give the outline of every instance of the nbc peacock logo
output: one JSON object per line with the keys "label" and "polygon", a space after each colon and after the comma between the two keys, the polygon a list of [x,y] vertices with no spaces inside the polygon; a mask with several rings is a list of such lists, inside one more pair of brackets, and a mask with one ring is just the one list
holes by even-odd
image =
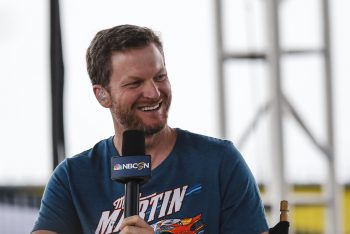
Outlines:
{"label": "nbc peacock logo", "polygon": [[122,166],[123,165],[118,164],[114,165],[114,168],[112,168],[116,171],[124,169],[122,167]]}

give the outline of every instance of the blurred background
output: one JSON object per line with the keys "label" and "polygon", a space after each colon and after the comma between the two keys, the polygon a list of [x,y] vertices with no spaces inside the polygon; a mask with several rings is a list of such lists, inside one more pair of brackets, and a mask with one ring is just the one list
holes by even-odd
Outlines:
{"label": "blurred background", "polygon": [[0,104],[1,108],[0,131],[0,233],[29,233],[37,214],[43,190],[55,165],[65,157],[70,157],[93,146],[98,141],[113,135],[113,127],[109,111],[100,107],[95,99],[86,70],[85,53],[90,42],[97,31],[120,24],[135,24],[149,27],[160,33],[164,45],[168,74],[173,88],[173,101],[169,119],[169,125],[203,134],[232,140],[243,155],[258,182],[271,227],[279,220],[279,200],[286,199],[290,204],[291,233],[324,233],[331,234],[350,233],[350,160],[349,156],[350,122],[349,92],[350,82],[348,76],[350,45],[350,33],[348,23],[350,19],[350,2],[339,0],[165,0],[128,0],[79,0],[71,1],[45,0],[24,1],[0,0],[0,59],[1,69]]}

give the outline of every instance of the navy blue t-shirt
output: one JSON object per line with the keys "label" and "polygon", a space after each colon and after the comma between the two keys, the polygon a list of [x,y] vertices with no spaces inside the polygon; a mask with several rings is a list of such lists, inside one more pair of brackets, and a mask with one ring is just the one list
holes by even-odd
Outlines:
{"label": "navy blue t-shirt", "polygon": [[[146,220],[154,229],[156,234],[166,231],[174,233],[244,234],[257,234],[268,230],[263,207],[255,180],[241,155],[230,141],[208,137],[177,129],[177,138],[175,146],[169,156],[156,168],[152,172],[151,179],[140,187],[140,216]],[[118,155],[113,143],[113,137],[98,142],[94,147],[71,158],[65,159],[54,171],[46,188],[43,196],[38,218],[33,230],[50,230],[61,234],[78,233],[113,233],[118,231],[123,217],[124,191],[124,184],[113,182],[110,178],[110,160],[112,156]]]}

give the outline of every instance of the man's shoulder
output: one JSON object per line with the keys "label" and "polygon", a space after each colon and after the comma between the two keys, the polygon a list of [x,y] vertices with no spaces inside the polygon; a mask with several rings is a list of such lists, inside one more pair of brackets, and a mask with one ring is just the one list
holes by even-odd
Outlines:
{"label": "man's shoulder", "polygon": [[234,145],[230,140],[222,139],[215,137],[201,134],[192,132],[186,130],[178,129],[179,140],[178,147],[182,150],[191,153],[203,155],[209,155],[211,158],[213,154],[218,158],[227,158],[228,155],[230,159],[231,157],[236,158],[236,156],[240,154]]}
{"label": "man's shoulder", "polygon": [[243,157],[231,141],[210,136],[191,132],[186,130],[179,129],[178,132],[179,140],[177,144],[176,151],[180,157],[185,158],[187,161],[192,159],[195,160],[200,160],[202,164],[206,164],[211,165],[212,168],[216,167],[220,167],[223,165],[229,165],[233,167],[243,161]]}
{"label": "man's shoulder", "polygon": [[202,134],[193,132],[186,130],[181,129],[177,129],[181,141],[185,141],[188,143],[196,145],[200,145],[202,147],[218,147],[220,148],[225,147],[229,147],[229,148],[233,147],[233,143],[229,140],[223,139],[216,137]]}

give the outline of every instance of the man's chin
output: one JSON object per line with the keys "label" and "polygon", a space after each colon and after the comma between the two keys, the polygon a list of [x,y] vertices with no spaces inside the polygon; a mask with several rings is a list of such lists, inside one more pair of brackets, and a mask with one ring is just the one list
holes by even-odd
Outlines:
{"label": "man's chin", "polygon": [[[121,121],[121,123],[124,129],[132,129],[139,130],[144,132],[146,136],[150,136],[158,133],[163,130],[167,123],[166,119],[159,120],[155,121],[151,121],[147,120],[144,121],[140,118],[138,118],[134,116],[128,116],[128,118],[122,118],[126,121]],[[134,121],[129,121],[132,120]]]}
{"label": "man's chin", "polygon": [[148,127],[145,126],[143,129],[144,132],[146,136],[150,136],[158,133],[162,130],[164,129],[165,125],[164,123],[164,125],[160,125],[156,126]]}

